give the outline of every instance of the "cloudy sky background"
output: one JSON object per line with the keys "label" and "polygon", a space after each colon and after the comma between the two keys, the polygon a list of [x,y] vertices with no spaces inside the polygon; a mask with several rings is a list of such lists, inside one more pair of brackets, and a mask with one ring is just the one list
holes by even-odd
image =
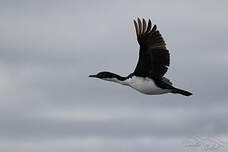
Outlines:
{"label": "cloudy sky background", "polygon": [[[0,2],[0,122],[0,151],[9,152],[90,152],[94,151],[101,152],[165,152],[169,151],[182,152],[201,151],[201,148],[185,148],[183,142],[187,139],[197,136],[204,137],[216,137],[228,143],[228,79],[228,25],[227,12],[228,2],[224,0],[218,1],[177,1],[145,1],[124,1],[120,0],[112,1],[98,0],[100,1],[71,0],[61,1],[9,0]],[[152,23],[156,23],[166,42],[171,54],[171,65],[166,77],[171,79],[175,86],[189,90],[194,93],[191,97],[169,94],[157,96],[149,96],[141,94],[130,88],[98,80],[88,78],[88,74],[94,74],[101,71],[111,71],[126,76],[134,70],[138,57],[138,46],[132,20],[138,17],[152,18]],[[219,150],[226,151],[228,145]]]}

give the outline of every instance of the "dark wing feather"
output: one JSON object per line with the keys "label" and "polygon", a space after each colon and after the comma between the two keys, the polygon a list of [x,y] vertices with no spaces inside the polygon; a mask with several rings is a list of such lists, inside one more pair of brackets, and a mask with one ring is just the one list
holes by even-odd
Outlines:
{"label": "dark wing feather", "polygon": [[165,42],[157,28],[155,24],[151,30],[151,22],[149,19],[147,27],[144,18],[142,23],[140,19],[138,19],[138,24],[134,19],[135,30],[136,28],[137,39],[140,46],[139,57],[138,63],[134,72],[135,76],[139,76],[155,78],[161,78],[167,72],[170,61],[169,51],[166,49],[166,45]]}

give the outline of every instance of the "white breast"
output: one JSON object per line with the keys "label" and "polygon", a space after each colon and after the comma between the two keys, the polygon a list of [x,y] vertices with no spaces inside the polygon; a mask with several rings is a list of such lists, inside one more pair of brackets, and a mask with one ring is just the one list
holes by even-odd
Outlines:
{"label": "white breast", "polygon": [[138,77],[134,76],[124,81],[128,84],[127,85],[133,88],[142,93],[151,95],[160,94],[168,93],[170,91],[167,89],[162,89],[156,86],[156,85],[153,80],[147,77],[146,78],[142,77]]}

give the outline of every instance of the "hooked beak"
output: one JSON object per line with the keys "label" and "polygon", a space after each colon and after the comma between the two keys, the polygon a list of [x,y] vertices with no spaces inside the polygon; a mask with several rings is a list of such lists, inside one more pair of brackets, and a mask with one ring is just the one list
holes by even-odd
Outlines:
{"label": "hooked beak", "polygon": [[97,78],[97,75],[89,75],[89,77],[92,77]]}

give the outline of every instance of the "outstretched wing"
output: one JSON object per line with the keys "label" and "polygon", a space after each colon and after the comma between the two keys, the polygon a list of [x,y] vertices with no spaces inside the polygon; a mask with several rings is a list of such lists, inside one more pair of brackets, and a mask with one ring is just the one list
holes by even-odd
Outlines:
{"label": "outstretched wing", "polygon": [[157,28],[155,24],[152,29],[151,21],[149,20],[147,25],[145,19],[141,21],[138,17],[138,21],[137,23],[134,19],[135,30],[136,28],[137,39],[140,46],[139,57],[139,58],[134,74],[137,76],[149,77],[154,78],[161,78],[167,72],[170,61],[169,51],[166,49],[166,45],[165,42]]}

